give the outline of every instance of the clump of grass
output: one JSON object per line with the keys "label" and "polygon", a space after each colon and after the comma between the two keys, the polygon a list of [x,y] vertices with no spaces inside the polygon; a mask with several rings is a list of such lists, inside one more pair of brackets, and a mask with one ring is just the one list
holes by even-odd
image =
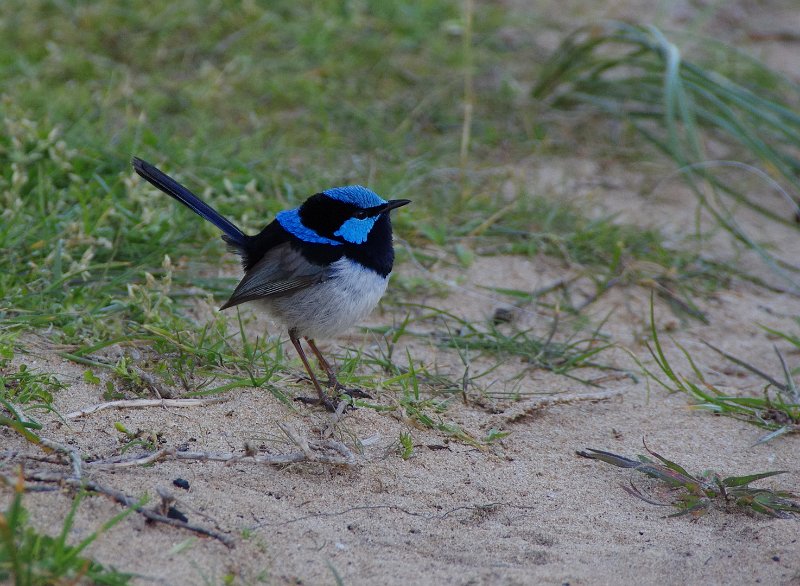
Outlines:
{"label": "clump of grass", "polygon": [[[455,397],[463,397],[468,380],[466,370],[465,376],[460,385],[440,375],[429,373],[425,367],[415,364],[409,353],[406,354],[407,366],[401,367],[391,360],[391,345],[389,352],[380,358],[373,357],[368,360],[373,364],[381,364],[387,371],[396,374],[382,383],[394,396],[394,404],[389,406],[373,403],[367,400],[356,400],[355,404],[361,407],[371,408],[381,412],[395,412],[401,419],[409,422],[416,426],[440,432],[450,439],[481,448],[481,441],[446,417],[446,413]],[[413,444],[409,435],[405,443],[401,440],[401,453],[405,459],[411,455]]]}
{"label": "clump of grass", "polygon": [[66,386],[51,374],[31,371],[26,364],[21,364],[18,368],[0,367],[0,401],[5,401],[14,404],[25,406],[26,409],[52,410],[53,394]]}
{"label": "clump of grass", "polygon": [[[149,324],[137,325],[131,324],[127,334],[95,344],[87,345],[60,354],[63,358],[92,367],[85,372],[84,380],[98,385],[103,382],[94,372],[103,370],[112,375],[105,382],[104,398],[110,400],[156,392],[165,398],[179,393],[185,397],[217,395],[241,387],[267,387],[278,399],[287,404],[292,402],[271,383],[277,371],[283,367],[284,360],[280,341],[259,336],[255,340],[249,339],[242,316],[238,315],[239,332],[229,332],[226,318],[218,316],[207,322],[194,327],[178,314],[161,314]],[[110,359],[102,354],[106,349],[115,345],[136,350],[137,360],[126,354],[120,358]]]}
{"label": "clump of grass", "polygon": [[650,311],[652,345],[646,345],[666,381],[642,365],[647,375],[670,392],[679,391],[685,393],[695,400],[697,408],[742,420],[771,431],[757,440],[756,444],[766,442],[786,434],[800,432],[800,394],[782,353],[775,347],[785,382],[780,381],[743,360],[720,350],[711,344],[705,343],[728,360],[748,370],[766,382],[761,396],[731,396],[706,379],[689,352],[683,346],[673,341],[687,360],[694,375],[694,380],[676,371],[665,354],[655,324],[652,300]]}
{"label": "clump of grass", "polygon": [[410,433],[406,432],[401,432],[399,436],[398,443],[398,453],[403,460],[408,460],[412,456],[414,449],[413,438]]}
{"label": "clump of grass", "polygon": [[584,368],[611,369],[611,366],[593,360],[599,355],[613,345],[600,331],[602,325],[585,335],[577,330],[567,335],[566,339],[558,340],[559,320],[554,318],[550,331],[544,336],[538,336],[529,330],[519,330],[512,327],[506,328],[492,322],[483,327],[445,311],[437,309],[434,314],[443,321],[448,333],[440,337],[440,342],[443,346],[453,348],[460,352],[471,352],[487,354],[502,358],[514,356],[519,358],[531,368],[538,368],[586,382],[574,375],[573,371]]}
{"label": "clump of grass", "polygon": [[[730,275],[730,269],[689,250],[684,250],[665,244],[667,238],[659,230],[621,223],[613,214],[590,218],[577,205],[540,196],[529,196],[520,201],[519,213],[508,214],[485,231],[484,235],[489,241],[488,247],[479,249],[486,254],[495,252],[534,255],[544,253],[564,260],[572,265],[590,267],[597,280],[615,278],[627,283],[634,283],[644,278],[672,275],[684,276],[684,281],[698,289],[706,286],[717,287]],[[504,238],[507,242],[491,244],[499,238]]]}
{"label": "clump of grass", "polygon": [[[543,254],[562,260],[568,267],[570,276],[553,289],[563,294],[559,300],[559,306],[562,310],[576,314],[615,287],[632,285],[650,288],[672,305],[676,312],[707,323],[707,318],[696,302],[697,298],[727,285],[734,276],[753,279],[731,264],[714,260],[692,246],[670,244],[668,237],[658,229],[646,228],[623,222],[613,213],[591,218],[578,204],[524,192],[517,200],[472,230],[465,229],[464,245],[455,245],[453,254],[462,267],[469,267],[476,254],[486,256],[505,254],[535,256]],[[452,286],[441,280],[437,281],[430,268],[442,260],[417,248],[410,255],[417,268],[432,275],[429,280],[448,289]],[[542,296],[545,292],[526,292],[494,287],[493,291],[516,297],[520,301],[531,301]],[[580,295],[572,296],[572,283],[581,280]],[[586,298],[586,286],[594,286],[594,291]]]}
{"label": "clump of grass", "polygon": [[732,507],[739,510],[747,510],[779,518],[785,518],[793,514],[800,514],[800,503],[796,500],[799,496],[789,491],[755,488],[749,485],[755,481],[785,473],[785,471],[771,471],[742,476],[731,476],[723,477],[716,472],[706,471],[701,474],[691,474],[678,464],[649,449],[645,443],[645,449],[656,460],[644,455],[638,455],[636,460],[601,450],[590,449],[576,452],[579,456],[598,460],[643,474],[661,481],[670,491],[670,502],[655,500],[646,495],[630,481],[630,486],[621,486],[626,492],[648,503],[661,506],[671,506],[679,510],[671,516],[690,515],[696,519],[707,513],[713,507]]}
{"label": "clump of grass", "polygon": [[[467,359],[461,354],[465,369],[460,379],[440,373],[413,359],[406,348],[405,361],[396,359],[395,352],[402,337],[409,334],[408,327],[412,320],[409,314],[405,319],[390,330],[383,332],[385,345],[379,345],[376,352],[361,352],[350,348],[341,364],[337,376],[342,384],[361,386],[367,384],[366,389],[371,393],[379,393],[390,401],[373,402],[369,399],[357,399],[353,401],[356,406],[394,414],[400,419],[416,427],[437,431],[450,439],[477,447],[482,447],[482,441],[447,417],[447,412],[455,400],[467,401],[467,391],[485,372],[471,376]],[[371,388],[370,381],[374,381],[374,375],[355,377],[354,370],[358,363],[379,370],[384,376],[379,388]],[[405,460],[413,451],[413,442],[410,434],[401,435],[399,452]]]}
{"label": "clump of grass", "polygon": [[18,586],[42,586],[54,584],[71,584],[84,583],[120,586],[129,584],[132,576],[104,566],[97,562],[81,556],[82,552],[103,533],[118,523],[134,510],[128,508],[113,517],[76,545],[69,545],[68,538],[73,526],[74,518],[82,498],[81,492],[77,494],[57,536],[41,534],[29,524],[27,512],[23,504],[24,483],[21,478],[15,483],[14,494],[8,509],[0,514],[0,581],[12,580]]}
{"label": "clump of grass", "polygon": [[23,363],[15,367],[11,363],[15,353],[16,338],[12,335],[0,336],[0,426],[10,427],[27,437],[33,437],[30,430],[42,428],[30,415],[32,411],[53,411],[54,393],[66,386],[53,375],[48,373],[36,372]]}
{"label": "clump of grass", "polygon": [[[706,139],[713,137],[739,149],[742,155],[763,167],[791,186],[796,193],[800,192],[800,159],[796,155],[800,140],[800,117],[789,103],[777,97],[774,90],[778,88],[798,102],[800,93],[795,85],[777,82],[778,76],[753,60],[746,61],[729,48],[726,54],[728,59],[716,59],[711,62],[736,62],[742,70],[742,82],[684,58],[676,45],[669,41],[663,32],[654,27],[613,21],[581,28],[569,35],[545,65],[532,94],[548,106],[560,108],[588,107],[592,111],[621,118],[674,161],[684,174],[702,206],[737,240],[754,250],[797,290],[800,284],[796,275],[800,269],[774,258],[744,231],[719,195],[727,196],[774,221],[791,227],[793,218],[789,215],[782,216],[766,204],[744,194],[734,181],[717,171],[728,166],[708,164],[704,146]],[[714,197],[707,197],[700,184],[710,186]],[[790,200],[789,204],[795,212],[798,206]]]}

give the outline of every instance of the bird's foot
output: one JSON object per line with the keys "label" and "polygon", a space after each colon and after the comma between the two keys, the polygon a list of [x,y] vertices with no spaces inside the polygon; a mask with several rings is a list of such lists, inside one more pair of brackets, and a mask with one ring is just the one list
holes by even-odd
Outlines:
{"label": "bird's foot", "polygon": [[363,390],[356,388],[349,388],[340,383],[333,373],[329,372],[329,378],[325,383],[326,387],[332,390],[335,395],[340,396],[344,394],[352,399],[372,399],[373,397]]}
{"label": "bird's foot", "polygon": [[348,388],[343,385],[334,379],[334,381],[329,381],[326,385],[333,390],[338,396],[345,395],[351,399],[374,399],[371,395],[361,389],[355,388]]}
{"label": "bird's foot", "polygon": [[[372,396],[360,389],[349,389],[337,382],[332,386],[336,393],[336,396],[330,396],[326,395],[317,397],[295,397],[295,401],[310,405],[319,405],[331,412],[338,412],[341,408],[342,412],[355,409],[354,399],[372,399]],[[344,407],[341,406],[344,402]]]}

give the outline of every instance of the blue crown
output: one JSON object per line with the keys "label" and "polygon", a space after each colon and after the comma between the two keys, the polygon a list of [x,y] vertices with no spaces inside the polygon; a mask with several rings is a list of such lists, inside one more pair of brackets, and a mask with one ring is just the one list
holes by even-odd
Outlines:
{"label": "blue crown", "polygon": [[335,187],[322,192],[327,196],[335,200],[354,205],[360,208],[370,208],[388,203],[372,191],[360,185],[353,185],[351,186]]}

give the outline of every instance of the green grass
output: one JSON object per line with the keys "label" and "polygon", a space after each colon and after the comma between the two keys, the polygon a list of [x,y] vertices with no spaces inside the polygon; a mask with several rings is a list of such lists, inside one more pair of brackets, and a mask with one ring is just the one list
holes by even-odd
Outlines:
{"label": "green grass", "polygon": [[736,272],[735,268],[702,255],[686,242],[683,247],[668,244],[669,238],[659,230],[620,222],[616,217],[606,215],[591,219],[574,204],[556,201],[542,196],[529,196],[520,199],[519,208],[508,214],[486,230],[481,239],[481,252],[521,254],[532,256],[543,253],[563,260],[594,280],[600,293],[612,282],[632,286],[649,280],[672,286],[681,298],[690,299],[726,285]]}
{"label": "green grass", "polygon": [[603,352],[610,347],[608,340],[597,330],[587,333],[584,338],[581,331],[574,331],[564,340],[554,339],[559,327],[558,316],[553,321],[550,331],[546,335],[538,336],[528,330],[520,330],[512,326],[505,327],[498,324],[490,323],[485,326],[471,323],[450,313],[434,309],[433,316],[445,323],[446,332],[439,341],[442,346],[454,348],[463,356],[471,353],[481,355],[493,355],[499,358],[517,357],[530,368],[537,368],[572,377],[572,371],[583,368],[591,368],[604,369],[609,367],[594,360]]}
{"label": "green grass", "polygon": [[41,425],[35,421],[34,413],[53,410],[54,393],[66,387],[54,375],[33,370],[25,363],[14,365],[12,361],[17,351],[17,339],[15,335],[0,332],[0,426],[7,426],[29,438],[35,437],[31,430],[41,429]]}
{"label": "green grass", "polygon": [[[798,148],[800,141],[798,106],[800,102],[800,88],[754,60],[718,42],[694,39],[698,55],[684,55],[676,41],[654,26],[612,21],[580,28],[568,36],[545,64],[532,93],[544,108],[582,109],[620,119],[673,160],[698,198],[698,202],[736,241],[758,253],[779,279],[796,293],[800,288],[800,266],[777,258],[739,222],[734,211],[736,205],[747,206],[775,223],[796,228],[794,217],[800,209],[795,201],[800,190]],[[730,169],[745,169],[769,188],[765,191],[784,198],[784,202],[763,196],[763,185],[753,194],[741,187],[741,177]],[[732,149],[727,161],[709,161],[706,144],[713,139]]]}
{"label": "green grass", "polygon": [[[742,359],[721,350],[709,343],[704,343],[728,361],[748,370],[763,381],[756,394],[733,395],[721,389],[719,385],[708,381],[692,355],[680,344],[673,342],[688,363],[693,375],[689,376],[680,373],[667,356],[655,325],[652,302],[650,316],[652,344],[647,347],[661,374],[657,374],[640,363],[647,375],[665,389],[671,392],[683,392],[693,399],[697,408],[742,420],[768,430],[767,434],[758,439],[756,443],[764,443],[786,434],[800,432],[800,393],[793,378],[796,371],[789,368],[783,354],[775,347],[780,374],[775,378]],[[788,334],[774,330],[767,330],[794,344],[794,348],[800,348],[800,340]]]}
{"label": "green grass", "polygon": [[42,586],[54,584],[91,584],[112,586],[129,584],[133,575],[122,573],[81,556],[82,552],[103,533],[118,523],[134,509],[127,509],[114,516],[76,545],[68,543],[75,516],[82,498],[81,492],[75,498],[57,536],[52,536],[39,532],[30,525],[27,512],[23,503],[23,488],[21,479],[15,488],[14,496],[7,510],[0,513],[0,581],[11,580],[17,586]]}

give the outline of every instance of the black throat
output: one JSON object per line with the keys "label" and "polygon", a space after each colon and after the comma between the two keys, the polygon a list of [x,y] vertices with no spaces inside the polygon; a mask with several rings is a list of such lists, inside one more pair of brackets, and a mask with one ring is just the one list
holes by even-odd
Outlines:
{"label": "black throat", "polygon": [[385,212],[379,216],[373,227],[370,231],[366,242],[360,245],[346,244],[345,256],[374,271],[382,277],[387,277],[393,268],[394,254],[392,239],[392,230],[389,213]]}

